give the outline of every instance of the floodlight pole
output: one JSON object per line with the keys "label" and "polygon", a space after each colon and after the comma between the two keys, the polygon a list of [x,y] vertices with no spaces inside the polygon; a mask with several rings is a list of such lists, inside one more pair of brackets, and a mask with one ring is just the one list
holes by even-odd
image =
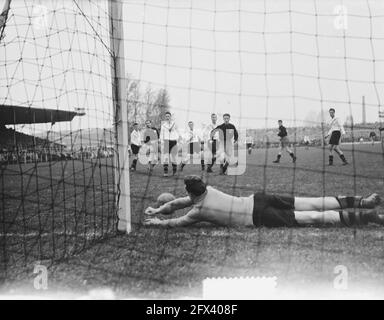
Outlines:
{"label": "floodlight pole", "polygon": [[115,138],[115,147],[118,154],[114,154],[115,174],[115,182],[117,198],[116,200],[118,220],[117,229],[121,232],[129,233],[131,230],[131,212],[129,166],[129,155],[128,150],[129,142],[128,137],[129,131],[127,106],[126,99],[126,81],[124,55],[123,13],[121,0],[108,0],[109,4],[110,27],[111,66],[112,76],[112,80],[114,116]]}

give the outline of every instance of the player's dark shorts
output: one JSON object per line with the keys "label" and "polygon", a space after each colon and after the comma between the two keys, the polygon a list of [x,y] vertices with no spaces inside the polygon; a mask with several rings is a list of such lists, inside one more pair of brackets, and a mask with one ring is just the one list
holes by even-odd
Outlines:
{"label": "player's dark shorts", "polygon": [[133,154],[136,155],[139,153],[140,148],[141,147],[134,144],[131,144],[131,149]]}
{"label": "player's dark shorts", "polygon": [[290,146],[289,145],[289,141],[288,136],[285,136],[280,138],[280,143],[282,148]]}
{"label": "player's dark shorts", "polygon": [[195,153],[200,153],[201,151],[201,143],[199,142],[191,142],[193,143],[189,143],[189,154],[191,155]]}
{"label": "player's dark shorts", "polygon": [[252,143],[246,143],[246,148],[248,149],[252,147]]}
{"label": "player's dark shorts", "polygon": [[340,138],[341,136],[341,132],[339,131],[333,131],[331,135],[331,137],[329,143],[331,145],[339,145]]}
{"label": "player's dark shorts", "polygon": [[212,155],[216,155],[217,151],[217,140],[212,140],[208,145],[212,153]]}
{"label": "player's dark shorts", "polygon": [[270,195],[261,193],[255,193],[254,196],[253,221],[253,224],[258,227],[264,226],[265,227],[297,227],[298,224],[295,218],[294,209],[294,197]]}
{"label": "player's dark shorts", "polygon": [[176,144],[177,146],[177,141],[175,140],[164,140],[164,153],[166,154],[170,154],[172,152],[173,154],[177,154],[177,149]]}

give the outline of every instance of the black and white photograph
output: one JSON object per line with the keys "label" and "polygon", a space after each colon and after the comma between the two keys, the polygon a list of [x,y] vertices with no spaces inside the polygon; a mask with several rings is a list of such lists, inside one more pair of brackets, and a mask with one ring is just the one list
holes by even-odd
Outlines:
{"label": "black and white photograph", "polygon": [[[359,300],[384,298],[384,0],[0,0],[0,300],[135,300],[150,301],[141,316],[183,318],[186,314],[236,316],[241,308],[235,301],[252,300]],[[158,301],[199,301],[199,305],[188,309],[154,304]],[[214,299],[218,304],[203,304]]]}

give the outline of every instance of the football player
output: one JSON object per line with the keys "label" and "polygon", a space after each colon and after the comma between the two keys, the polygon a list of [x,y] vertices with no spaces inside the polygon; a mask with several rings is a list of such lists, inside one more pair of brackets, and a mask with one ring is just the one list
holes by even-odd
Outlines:
{"label": "football player", "polygon": [[343,163],[343,165],[347,165],[348,163],[339,145],[340,144],[341,136],[345,134],[345,132],[344,128],[339,119],[339,118],[335,117],[335,109],[330,107],[329,112],[331,118],[329,122],[329,126],[330,128],[325,138],[326,140],[330,135],[329,144],[330,145],[329,152],[329,165],[332,166],[333,164],[333,150],[337,151],[336,152],[339,156]]}
{"label": "football player", "polygon": [[276,160],[272,162],[275,163],[279,163],[282,155],[283,150],[285,150],[288,152],[292,159],[292,162],[296,162],[296,157],[293,152],[289,147],[289,143],[288,134],[286,129],[283,125],[283,121],[282,120],[278,120],[279,130],[278,135],[280,138],[280,149]]}
{"label": "football player", "polygon": [[[313,198],[273,195],[262,193],[254,193],[247,197],[238,197],[227,194],[207,185],[200,177],[194,175],[185,177],[184,181],[187,196],[170,201],[157,208],[148,207],[144,213],[149,216],[143,223],[148,226],[154,225],[166,227],[185,227],[200,222],[206,222],[221,226],[234,227],[238,226],[271,227],[288,227],[330,225],[356,226],[374,223],[384,226],[384,215],[373,209],[380,203],[380,196],[375,193],[367,197],[354,196],[321,197]],[[192,207],[188,213],[180,217],[168,219],[158,219],[156,215],[169,215],[182,208]]]}

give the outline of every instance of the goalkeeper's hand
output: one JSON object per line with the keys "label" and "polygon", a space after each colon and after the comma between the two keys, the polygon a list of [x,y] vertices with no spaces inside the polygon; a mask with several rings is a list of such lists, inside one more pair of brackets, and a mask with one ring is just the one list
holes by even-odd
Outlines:
{"label": "goalkeeper's hand", "polygon": [[163,221],[158,218],[149,218],[145,220],[143,224],[147,226],[152,226],[161,225]]}
{"label": "goalkeeper's hand", "polygon": [[145,214],[150,216],[155,215],[158,213],[158,209],[151,207],[149,207],[145,210]]}

